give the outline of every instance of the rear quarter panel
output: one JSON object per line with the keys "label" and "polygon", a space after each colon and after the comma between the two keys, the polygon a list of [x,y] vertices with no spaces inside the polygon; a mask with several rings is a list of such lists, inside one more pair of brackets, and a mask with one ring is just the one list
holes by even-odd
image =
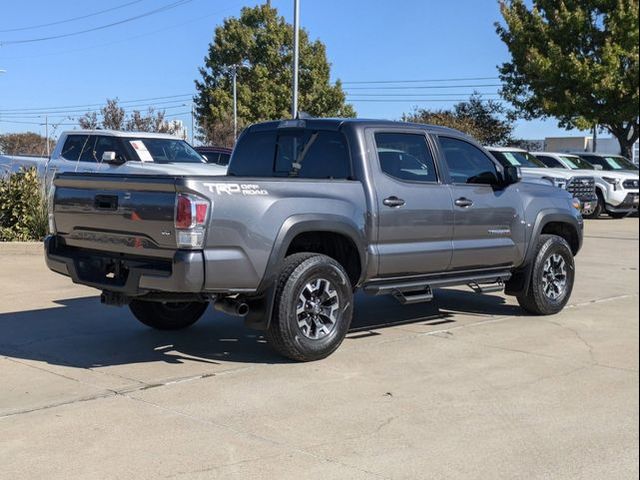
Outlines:
{"label": "rear quarter panel", "polygon": [[363,243],[366,236],[366,206],[363,187],[359,181],[337,180],[276,179],[246,178],[237,179],[227,178],[189,179],[185,181],[184,188],[210,199],[212,206],[204,253],[206,273],[205,290],[217,292],[232,291],[254,291],[259,287],[274,249],[279,248],[278,241],[286,237],[282,232],[305,219],[327,219],[327,224],[346,225],[360,238],[353,240]]}

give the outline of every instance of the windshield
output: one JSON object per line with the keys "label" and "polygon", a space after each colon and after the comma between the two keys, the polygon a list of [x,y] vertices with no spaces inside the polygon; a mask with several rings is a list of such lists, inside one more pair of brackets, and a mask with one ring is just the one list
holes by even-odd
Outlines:
{"label": "windshield", "polygon": [[569,156],[561,155],[561,157],[565,163],[570,169],[575,170],[582,169],[589,170],[593,170],[596,168],[586,161],[576,156]]}
{"label": "windshield", "polygon": [[528,168],[547,168],[539,159],[527,152],[515,151],[491,151],[492,154],[504,167],[509,166],[516,166]]}
{"label": "windshield", "polygon": [[126,141],[132,148],[141,162],[153,162],[162,164],[171,163],[206,163],[203,157],[199,154],[185,141],[178,139],[152,138],[127,138]]}
{"label": "windshield", "polygon": [[637,166],[625,158],[617,156],[608,156],[604,159],[608,163],[612,170],[638,170],[638,166]]}

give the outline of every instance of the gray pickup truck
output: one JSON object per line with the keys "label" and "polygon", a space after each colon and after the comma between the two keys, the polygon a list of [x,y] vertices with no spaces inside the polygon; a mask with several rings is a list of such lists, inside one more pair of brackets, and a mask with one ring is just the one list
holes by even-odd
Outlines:
{"label": "gray pickup truck", "polygon": [[571,296],[575,275],[574,256],[581,248],[584,225],[575,200],[566,192],[550,186],[521,183],[518,167],[503,167],[467,135],[442,127],[367,120],[313,119],[261,123],[245,129],[233,153],[227,176],[60,173],[50,193],[50,234],[45,241],[48,268],[101,291],[103,304],[128,305],[137,319],[157,329],[182,329],[198,321],[211,301],[218,310],[245,318],[246,326],[263,330],[275,349],[292,360],[307,361],[326,357],[338,347],[349,329],[354,307],[354,291],[359,288],[371,295],[391,294],[402,304],[430,301],[435,287],[466,286],[479,293],[503,291],[515,296],[526,311],[540,315],[558,313]]}

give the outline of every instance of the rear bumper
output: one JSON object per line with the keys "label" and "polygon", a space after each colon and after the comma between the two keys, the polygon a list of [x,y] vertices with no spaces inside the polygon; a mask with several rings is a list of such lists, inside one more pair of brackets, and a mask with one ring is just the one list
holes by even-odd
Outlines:
{"label": "rear bumper", "polygon": [[164,259],[142,257],[74,248],[63,245],[56,236],[45,237],[44,243],[46,264],[50,270],[70,277],[74,283],[80,284],[107,291],[120,293],[132,297],[144,295],[152,292],[197,293],[203,292],[205,273],[203,252],[199,251],[177,250],[172,258]]}

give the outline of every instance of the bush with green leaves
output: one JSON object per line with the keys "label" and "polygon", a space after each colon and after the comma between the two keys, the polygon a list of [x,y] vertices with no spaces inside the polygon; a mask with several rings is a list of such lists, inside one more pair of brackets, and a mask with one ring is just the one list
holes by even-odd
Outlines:
{"label": "bush with green leaves", "polygon": [[47,233],[48,223],[47,206],[43,188],[35,167],[29,169],[21,169],[17,172],[0,179],[0,241],[19,241],[42,240]]}

